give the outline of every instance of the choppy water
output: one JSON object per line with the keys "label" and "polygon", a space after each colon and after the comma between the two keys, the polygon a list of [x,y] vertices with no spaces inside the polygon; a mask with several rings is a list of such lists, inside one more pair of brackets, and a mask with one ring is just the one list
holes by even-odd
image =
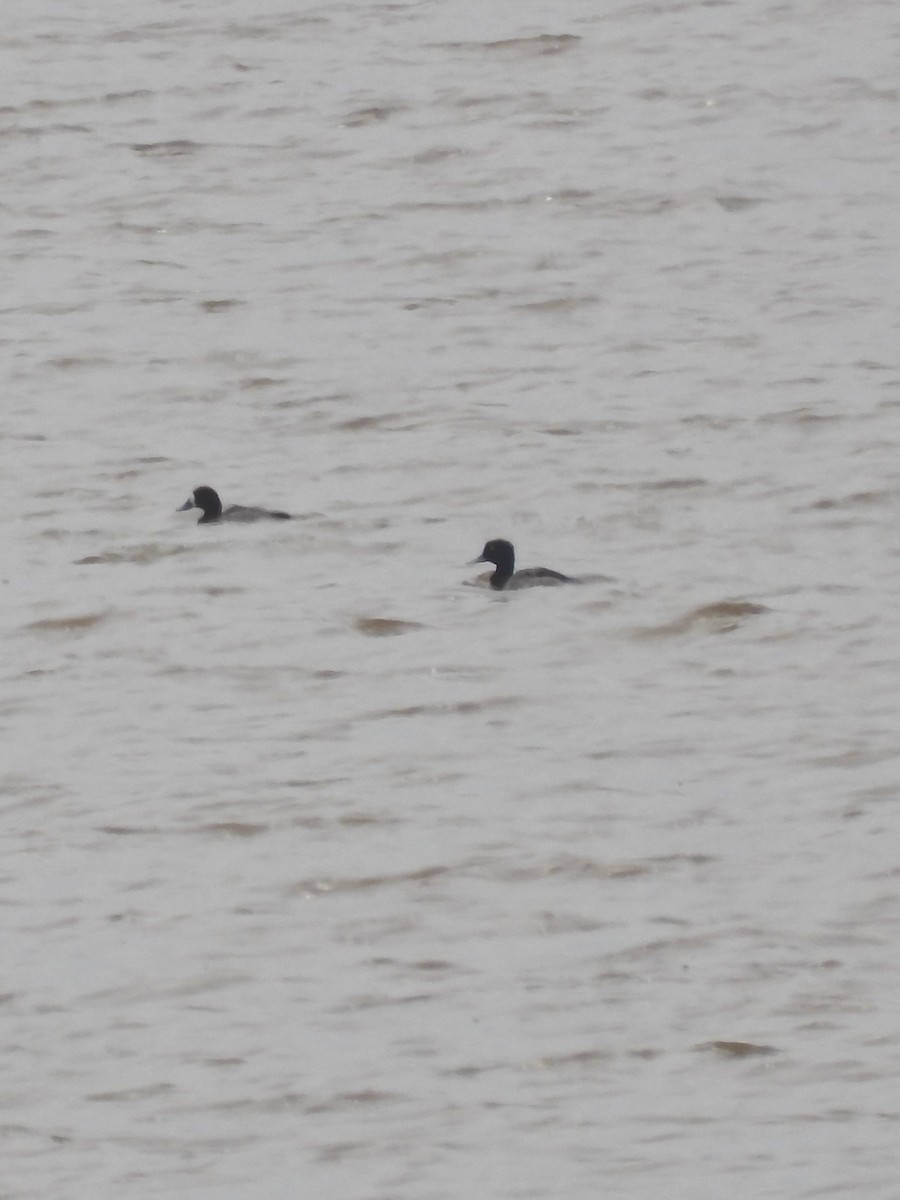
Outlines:
{"label": "choppy water", "polygon": [[[246,1],[155,6],[28,5],[6,20],[2,41],[3,465],[3,806],[3,1197],[319,1197],[349,1200],[526,1199],[897,1196],[898,785],[900,340],[898,14],[891,3],[476,4],[347,4],[257,12]],[[523,564],[610,575],[614,582],[502,596],[464,585],[478,569],[464,566],[492,535],[513,538]],[[291,509],[293,523],[204,529],[173,509],[201,482],[230,500]]]}

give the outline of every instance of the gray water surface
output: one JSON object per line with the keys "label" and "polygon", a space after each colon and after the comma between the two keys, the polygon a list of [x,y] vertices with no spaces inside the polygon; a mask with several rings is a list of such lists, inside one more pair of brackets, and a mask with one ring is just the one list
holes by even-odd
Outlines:
{"label": "gray water surface", "polygon": [[[195,1197],[348,1200],[898,1197],[898,791],[900,404],[899,16],[891,3],[475,4],[454,0],[257,10],[245,0],[169,0],[156,6],[29,3],[7,18],[2,42],[3,458],[2,866],[2,1196],[17,1200]],[[496,535],[515,541],[521,564],[610,577],[578,587],[492,594],[466,565]],[[295,521],[206,528],[175,508],[202,482],[232,501],[289,509]]]}

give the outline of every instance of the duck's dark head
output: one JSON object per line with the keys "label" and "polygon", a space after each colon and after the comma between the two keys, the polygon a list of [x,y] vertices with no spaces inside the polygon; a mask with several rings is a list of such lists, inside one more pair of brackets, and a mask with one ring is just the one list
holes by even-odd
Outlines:
{"label": "duck's dark head", "polygon": [[220,498],[214,489],[208,486],[200,486],[193,491],[192,496],[176,511],[185,511],[195,507],[202,509],[205,519],[214,519],[221,515],[222,509]]}
{"label": "duck's dark head", "polygon": [[490,578],[490,586],[496,590],[502,590],[514,572],[515,555],[513,545],[504,539],[492,539],[486,543],[480,556],[473,561],[477,563],[492,563],[496,568]]}
{"label": "duck's dark head", "polygon": [[474,563],[491,563],[502,570],[512,572],[514,561],[514,547],[509,541],[502,539],[492,539],[486,543],[480,556],[474,560]]}

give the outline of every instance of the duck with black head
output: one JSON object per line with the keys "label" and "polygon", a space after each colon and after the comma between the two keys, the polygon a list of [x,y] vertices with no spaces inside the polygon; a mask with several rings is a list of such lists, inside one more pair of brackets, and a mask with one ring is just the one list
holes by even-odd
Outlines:
{"label": "duck with black head", "polygon": [[553,570],[541,567],[515,570],[515,553],[513,545],[505,539],[492,539],[486,543],[480,556],[472,561],[476,563],[492,563],[495,568],[489,579],[490,587],[495,590],[511,590],[539,586],[554,586],[566,583],[580,583],[580,579],[568,576]]}
{"label": "duck with black head", "polygon": [[281,511],[274,511],[252,506],[231,505],[224,510],[218,494],[214,489],[208,486],[200,486],[194,490],[191,497],[175,511],[185,511],[194,508],[202,509],[202,515],[197,523],[210,523],[226,521],[235,522],[249,522],[267,519],[291,519],[291,514]]}

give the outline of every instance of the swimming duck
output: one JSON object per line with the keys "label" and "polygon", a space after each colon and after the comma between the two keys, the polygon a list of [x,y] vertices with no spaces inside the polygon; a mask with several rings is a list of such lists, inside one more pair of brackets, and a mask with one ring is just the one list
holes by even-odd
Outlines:
{"label": "swimming duck", "polygon": [[212,487],[202,486],[194,490],[191,497],[175,511],[184,511],[194,508],[200,508],[203,514],[197,523],[209,523],[222,521],[249,522],[264,519],[290,519],[291,514],[281,511],[273,511],[255,507],[232,505],[224,510],[217,492]]}
{"label": "swimming duck", "polygon": [[535,586],[551,586],[563,583],[578,583],[580,580],[543,567],[531,568],[515,571],[515,554],[513,544],[503,539],[494,539],[487,542],[481,554],[473,563],[492,563],[496,568],[490,577],[490,587],[495,590],[510,590]]}

